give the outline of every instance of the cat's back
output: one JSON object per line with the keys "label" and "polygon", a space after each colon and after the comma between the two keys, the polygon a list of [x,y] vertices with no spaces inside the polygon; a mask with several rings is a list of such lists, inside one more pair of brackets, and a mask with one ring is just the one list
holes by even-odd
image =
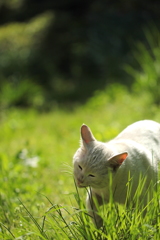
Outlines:
{"label": "cat's back", "polygon": [[130,125],[122,131],[119,135],[109,142],[113,149],[114,148],[119,151],[125,151],[129,152],[131,157],[133,158],[137,158],[137,156],[145,155],[148,158],[152,160],[152,156],[154,155],[154,159],[159,161],[160,159],[160,124],[151,120],[143,120],[134,123]]}
{"label": "cat's back", "polygon": [[160,148],[160,124],[154,121],[150,120],[141,120],[130,125],[121,132],[115,139],[116,140],[126,139],[131,140],[143,145],[144,146],[148,146],[148,144],[153,143],[159,146]]}

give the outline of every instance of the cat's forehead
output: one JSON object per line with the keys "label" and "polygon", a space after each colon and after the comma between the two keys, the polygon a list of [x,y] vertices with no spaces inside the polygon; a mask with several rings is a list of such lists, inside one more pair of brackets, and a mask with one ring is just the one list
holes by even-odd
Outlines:
{"label": "cat's forehead", "polygon": [[104,156],[105,152],[103,148],[97,147],[93,147],[95,148],[89,149],[89,150],[86,154],[87,157],[92,159],[97,158],[102,158],[100,157]]}
{"label": "cat's forehead", "polygon": [[88,150],[88,155],[95,155],[102,156],[106,155],[109,151],[106,146],[106,144],[102,143],[97,143],[96,145],[89,149]]}
{"label": "cat's forehead", "polygon": [[86,152],[84,160],[88,166],[88,164],[95,165],[93,164],[98,165],[101,163],[101,164],[106,163],[107,159],[111,156],[110,155],[104,145],[100,144],[92,148],[87,151]]}

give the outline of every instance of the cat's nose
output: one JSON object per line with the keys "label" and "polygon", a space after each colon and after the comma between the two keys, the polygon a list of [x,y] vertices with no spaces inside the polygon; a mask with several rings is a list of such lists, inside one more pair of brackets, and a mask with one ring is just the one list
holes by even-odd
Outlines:
{"label": "cat's nose", "polygon": [[83,182],[83,180],[81,179],[77,179],[78,186],[79,184],[80,186]]}

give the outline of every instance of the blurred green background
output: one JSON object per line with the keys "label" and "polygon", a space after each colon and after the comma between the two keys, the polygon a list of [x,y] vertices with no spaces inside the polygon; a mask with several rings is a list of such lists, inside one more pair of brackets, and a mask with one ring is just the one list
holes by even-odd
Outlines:
{"label": "blurred green background", "polygon": [[[84,123],[90,126],[97,140],[104,142],[113,138],[129,124],[142,119],[150,119],[160,122],[160,30],[160,1],[148,0],[116,0],[57,0],[0,0],[0,177],[0,239],[23,239],[27,240],[40,239],[70,239],[74,236],[63,237],[63,224],[54,223],[48,218],[48,209],[54,204],[71,207],[66,217],[68,226],[72,226],[74,232],[78,225],[71,225],[73,207],[78,207],[74,197],[76,192],[72,174],[72,162],[73,154],[79,146],[80,125]],[[124,233],[129,234],[125,239],[158,239],[159,233],[160,219],[153,225],[153,212],[147,217],[142,220],[142,227],[139,227],[139,220],[126,211],[126,223],[119,218],[119,225],[111,223],[113,236],[106,239],[124,239]],[[85,193],[84,189],[79,193],[84,201]],[[153,205],[155,213],[160,211]],[[128,231],[128,218],[131,227]],[[44,233],[48,234],[48,238],[44,238]],[[28,208],[28,213],[23,204]],[[43,216],[47,216],[46,221]]]}
{"label": "blurred green background", "polygon": [[91,1],[77,0],[61,0],[57,1],[45,0],[1,0],[0,5],[0,107],[2,110],[12,106],[21,107],[32,107],[42,110],[49,110],[59,105],[71,107],[78,103],[85,103],[87,99],[91,97],[96,90],[101,90],[109,86],[114,83],[119,83],[126,86],[129,91],[141,93],[145,91],[154,103],[160,104],[160,91],[157,87],[159,83],[160,73],[159,67],[160,55],[160,36],[159,32],[160,20],[160,2],[151,0],[113,1],[95,0]]}

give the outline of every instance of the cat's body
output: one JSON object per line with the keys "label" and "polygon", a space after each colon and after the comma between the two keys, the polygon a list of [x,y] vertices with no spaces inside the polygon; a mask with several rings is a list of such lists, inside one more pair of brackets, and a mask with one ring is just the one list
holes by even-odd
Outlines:
{"label": "cat's body", "polygon": [[[98,227],[102,226],[102,220],[96,212],[96,207],[91,197],[94,197],[100,205],[109,201],[111,192],[112,191],[114,201],[120,203],[125,204],[127,196],[127,184],[130,180],[132,186],[129,196],[132,200],[139,184],[139,178],[144,179],[144,185],[141,194],[141,200],[146,204],[148,199],[148,195],[150,191],[150,198],[152,197],[153,187],[157,181],[157,165],[160,158],[160,124],[149,120],[143,120],[135,123],[129,126],[124,130],[114,139],[106,143],[98,142],[94,137],[90,129],[86,125],[82,125],[81,130],[81,134],[82,142],[81,146],[74,155],[73,164],[74,162],[74,175],[78,187],[86,187],[90,186],[91,192],[87,197],[87,207],[89,214],[95,218],[95,223]],[[110,189],[110,176],[112,176],[112,186]]]}

